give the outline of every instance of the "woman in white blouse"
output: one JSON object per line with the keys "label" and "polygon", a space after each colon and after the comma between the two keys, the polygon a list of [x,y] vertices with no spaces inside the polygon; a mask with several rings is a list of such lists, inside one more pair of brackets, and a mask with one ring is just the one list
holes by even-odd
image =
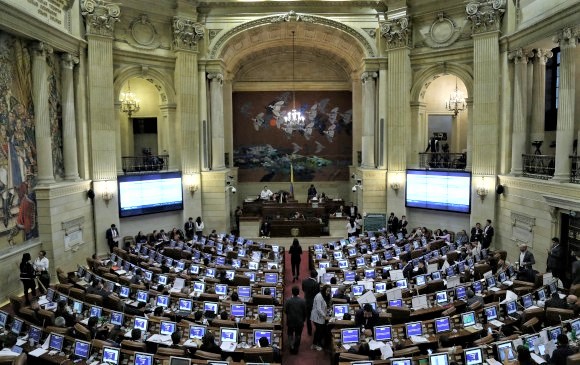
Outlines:
{"label": "woman in white blouse", "polygon": [[40,250],[38,256],[33,263],[33,268],[34,266],[35,271],[39,276],[40,281],[44,287],[44,290],[49,287],[50,280],[49,267],[49,261],[46,257],[46,251]]}
{"label": "woman in white blouse", "polygon": [[347,233],[347,237],[355,236],[356,234],[356,227],[357,227],[356,223],[355,218],[350,218],[347,224],[346,225]]}
{"label": "woman in white blouse", "polygon": [[194,223],[194,227],[195,233],[198,237],[198,239],[201,238],[202,234],[203,234],[204,224],[201,218],[201,217],[198,216],[195,221]]}
{"label": "woman in white blouse", "polygon": [[318,351],[322,351],[322,346],[327,330],[326,320],[328,307],[331,297],[331,290],[330,285],[324,285],[319,293],[315,297],[313,302],[313,306],[310,320],[315,323],[315,327],[316,326],[313,338],[313,343],[311,348]]}

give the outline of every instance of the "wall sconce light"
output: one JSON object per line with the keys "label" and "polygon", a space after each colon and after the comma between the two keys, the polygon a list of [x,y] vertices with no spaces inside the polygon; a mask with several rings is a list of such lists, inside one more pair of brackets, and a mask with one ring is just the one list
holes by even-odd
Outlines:
{"label": "wall sconce light", "polygon": [[363,180],[359,178],[354,174],[351,175],[352,179],[356,181],[354,186],[352,188],[352,192],[356,192],[358,190],[363,190],[362,181]]}
{"label": "wall sconce light", "polygon": [[187,187],[192,197],[194,196],[195,192],[199,190],[199,186],[195,184],[191,184]]}
{"label": "wall sconce light", "polygon": [[476,191],[477,194],[483,202],[488,193],[488,189],[486,188],[485,183],[484,177],[481,178],[481,183],[477,186]]}
{"label": "wall sconce light", "polygon": [[395,191],[396,191],[397,193],[400,188],[400,183],[395,181],[390,183],[390,187]]}
{"label": "wall sconce light", "polygon": [[108,203],[113,199],[114,195],[114,194],[111,188],[111,183],[110,181],[106,181],[104,185],[104,190],[102,194],[102,198],[108,206]]}

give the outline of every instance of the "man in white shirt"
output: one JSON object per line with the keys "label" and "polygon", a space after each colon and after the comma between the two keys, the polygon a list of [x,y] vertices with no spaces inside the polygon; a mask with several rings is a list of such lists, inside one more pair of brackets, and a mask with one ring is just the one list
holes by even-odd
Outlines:
{"label": "man in white shirt", "polygon": [[270,200],[273,194],[271,190],[268,189],[268,186],[264,186],[263,190],[260,193],[260,199],[263,200]]}
{"label": "man in white shirt", "polygon": [[49,267],[49,261],[46,257],[46,251],[40,249],[38,257],[34,260],[33,266],[37,274],[39,274],[39,279],[43,286],[44,286],[44,290],[49,287],[50,279],[50,275],[48,271]]}

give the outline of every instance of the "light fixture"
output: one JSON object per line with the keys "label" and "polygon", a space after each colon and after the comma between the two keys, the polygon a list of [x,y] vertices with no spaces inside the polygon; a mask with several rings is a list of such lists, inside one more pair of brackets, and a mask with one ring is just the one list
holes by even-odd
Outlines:
{"label": "light fixture", "polygon": [[114,194],[110,186],[111,184],[111,182],[110,181],[106,181],[104,185],[104,190],[102,194],[102,198],[108,206],[108,203],[113,199],[114,195]]}
{"label": "light fixture", "polygon": [[305,118],[298,109],[296,111],[295,98],[295,31],[292,31],[292,90],[293,106],[292,110],[288,112],[284,119],[286,125],[285,128],[292,131],[296,129],[302,129],[304,126]]}
{"label": "light fixture", "polygon": [[452,92],[449,99],[446,103],[446,109],[453,112],[455,117],[457,116],[459,112],[464,110],[466,106],[465,102],[465,98],[463,97],[463,93],[458,89],[457,80],[457,76],[456,78],[456,84],[454,92]]}
{"label": "light fixture", "polygon": [[192,197],[194,196],[195,192],[199,190],[199,186],[194,184],[189,184],[191,185],[187,185],[189,186],[187,187]]}
{"label": "light fixture", "polygon": [[477,194],[483,202],[483,201],[488,194],[488,190],[485,185],[485,180],[483,176],[481,179],[481,183],[477,186],[476,191]]}
{"label": "light fixture", "polygon": [[397,193],[401,186],[400,181],[400,175],[398,172],[396,175],[392,177],[392,180],[390,184],[391,189],[393,189]]}
{"label": "light fixture", "polygon": [[127,91],[121,93],[120,99],[121,103],[121,111],[127,113],[130,118],[133,113],[140,111],[140,106],[135,94],[131,92],[130,85],[129,81],[126,82],[128,86]]}

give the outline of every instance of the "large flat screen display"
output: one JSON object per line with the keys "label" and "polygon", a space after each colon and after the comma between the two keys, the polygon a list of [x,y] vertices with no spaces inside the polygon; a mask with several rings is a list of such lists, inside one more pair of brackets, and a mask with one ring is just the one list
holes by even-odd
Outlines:
{"label": "large flat screen display", "polygon": [[126,175],[118,177],[119,193],[119,217],[127,217],[178,210],[183,210],[182,177],[180,172],[163,173],[138,175]]}
{"label": "large flat screen display", "polygon": [[406,187],[406,207],[410,207],[464,213],[470,213],[471,191],[471,172],[445,171],[407,170]]}

